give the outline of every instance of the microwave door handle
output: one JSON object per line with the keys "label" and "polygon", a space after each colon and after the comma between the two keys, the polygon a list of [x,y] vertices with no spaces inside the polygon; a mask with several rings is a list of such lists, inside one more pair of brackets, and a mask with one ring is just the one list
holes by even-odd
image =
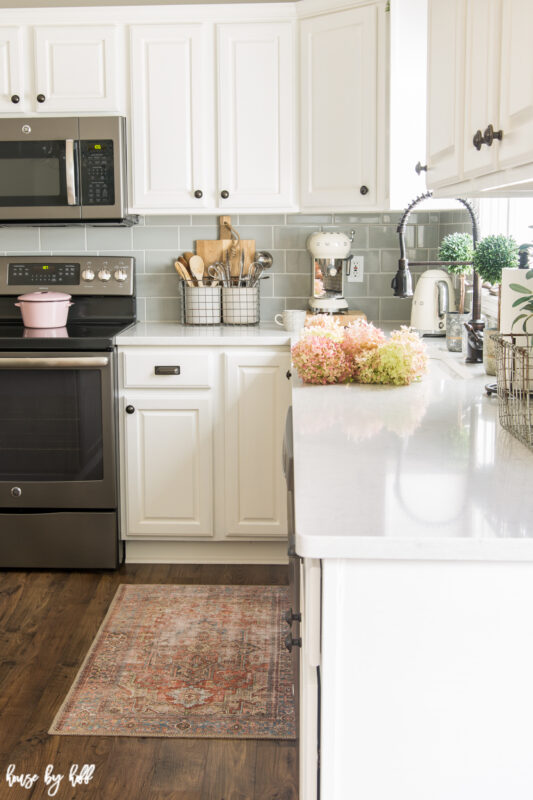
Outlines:
{"label": "microwave door handle", "polygon": [[75,155],[74,150],[74,139],[65,139],[65,158],[66,176],[67,204],[70,206],[78,205],[78,201],[76,189]]}

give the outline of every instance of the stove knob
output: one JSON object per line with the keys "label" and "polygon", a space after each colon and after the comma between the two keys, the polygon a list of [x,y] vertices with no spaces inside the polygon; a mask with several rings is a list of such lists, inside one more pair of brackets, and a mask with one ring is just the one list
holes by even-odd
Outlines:
{"label": "stove knob", "polygon": [[128,275],[126,270],[120,268],[116,270],[115,269],[114,276],[115,280],[119,282],[123,282],[127,280]]}
{"label": "stove knob", "polygon": [[95,277],[95,272],[91,269],[86,269],[82,271],[81,276],[83,280],[88,281],[93,281]]}
{"label": "stove knob", "polygon": [[98,278],[102,281],[106,282],[110,280],[111,276],[111,273],[109,269],[101,269],[98,273]]}

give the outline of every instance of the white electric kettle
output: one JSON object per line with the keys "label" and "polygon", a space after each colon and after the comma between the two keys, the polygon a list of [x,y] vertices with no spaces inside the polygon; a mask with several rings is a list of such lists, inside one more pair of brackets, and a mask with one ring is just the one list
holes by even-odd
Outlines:
{"label": "white electric kettle", "polygon": [[420,335],[435,336],[446,336],[446,311],[456,311],[455,295],[451,277],[445,271],[438,269],[431,269],[425,271],[420,277],[417,283],[412,303],[411,318],[411,326],[419,331]]}

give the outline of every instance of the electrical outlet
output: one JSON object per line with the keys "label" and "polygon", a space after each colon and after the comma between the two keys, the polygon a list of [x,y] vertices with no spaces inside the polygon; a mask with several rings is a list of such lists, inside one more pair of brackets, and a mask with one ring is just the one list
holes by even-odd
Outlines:
{"label": "electrical outlet", "polygon": [[354,256],[350,262],[349,273],[347,278],[348,282],[362,282],[364,275],[364,256]]}

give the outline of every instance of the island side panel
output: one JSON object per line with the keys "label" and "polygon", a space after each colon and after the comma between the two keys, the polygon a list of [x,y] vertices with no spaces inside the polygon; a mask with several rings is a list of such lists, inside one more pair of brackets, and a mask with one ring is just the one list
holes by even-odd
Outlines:
{"label": "island side panel", "polygon": [[371,800],[469,800],[473,798],[531,800],[533,790],[533,563],[505,563],[434,561],[366,561],[323,560],[321,788],[321,800],[346,800],[349,796]]}

